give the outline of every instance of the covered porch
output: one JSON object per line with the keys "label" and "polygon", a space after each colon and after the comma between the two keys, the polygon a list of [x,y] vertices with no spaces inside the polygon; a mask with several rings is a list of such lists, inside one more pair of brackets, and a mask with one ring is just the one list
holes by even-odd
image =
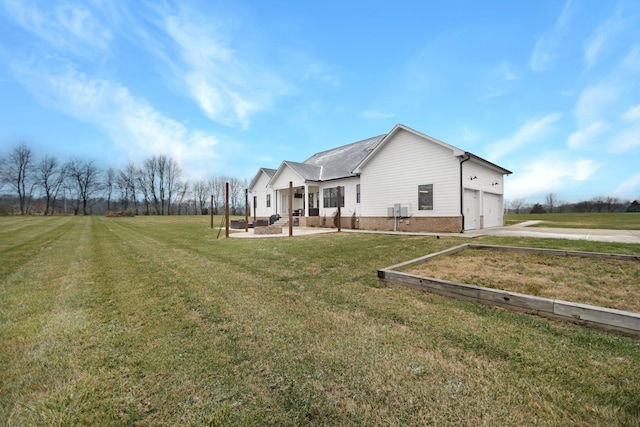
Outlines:
{"label": "covered porch", "polygon": [[[291,199],[293,214],[294,217],[318,217],[320,209],[320,190],[318,185],[305,183],[300,185],[294,185]],[[289,213],[290,198],[289,191],[289,187],[275,189],[276,213],[284,218],[288,217]]]}

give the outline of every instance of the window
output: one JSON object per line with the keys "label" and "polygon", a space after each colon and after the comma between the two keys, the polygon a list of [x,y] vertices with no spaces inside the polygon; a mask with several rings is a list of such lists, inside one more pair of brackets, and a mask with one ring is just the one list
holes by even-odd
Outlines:
{"label": "window", "polygon": [[267,194],[266,197],[266,206],[267,208],[271,207],[271,194]]}
{"label": "window", "polygon": [[356,203],[360,203],[360,184],[356,184]]}
{"label": "window", "polygon": [[433,210],[433,184],[429,184],[427,185],[419,185],[419,189],[418,200],[419,210]]}
{"label": "window", "polygon": [[[330,207],[338,207],[337,200],[337,187],[333,187],[331,188],[325,188],[323,191],[323,207],[327,208]],[[340,189],[341,197],[340,206],[344,208],[344,186],[341,186]]]}

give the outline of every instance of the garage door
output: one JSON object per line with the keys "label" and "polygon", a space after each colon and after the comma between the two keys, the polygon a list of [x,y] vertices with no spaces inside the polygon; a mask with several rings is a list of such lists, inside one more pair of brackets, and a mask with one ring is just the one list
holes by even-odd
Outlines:
{"label": "garage door", "polygon": [[464,192],[464,230],[474,230],[479,228],[478,199],[478,192],[474,190],[465,189]]}
{"label": "garage door", "polygon": [[503,226],[502,220],[503,216],[502,199],[500,195],[488,193],[484,193],[483,200],[483,206],[484,226],[485,228],[492,227]]}

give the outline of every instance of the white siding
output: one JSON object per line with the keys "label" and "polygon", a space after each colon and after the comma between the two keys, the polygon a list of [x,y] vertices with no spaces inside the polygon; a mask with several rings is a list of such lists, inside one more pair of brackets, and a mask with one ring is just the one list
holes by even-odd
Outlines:
{"label": "white siding", "polygon": [[272,188],[276,190],[289,189],[289,182],[293,182],[293,186],[295,187],[304,185],[304,182],[298,174],[285,164],[279,170],[275,180],[272,184]]}
{"label": "white siding", "polygon": [[329,181],[321,183],[319,191],[320,212],[320,216],[332,217],[337,212],[337,207],[325,208],[324,205],[323,190],[326,188],[331,188],[341,186],[345,186],[344,191],[345,205],[341,209],[341,216],[345,217],[353,215],[354,211],[358,215],[360,215],[360,204],[356,204],[356,185],[361,181],[356,177],[348,178],[337,180]]}
{"label": "white siding", "polygon": [[[261,217],[267,217],[271,215],[275,212],[274,192],[266,186],[270,179],[266,173],[262,172],[260,177],[254,185],[251,191],[252,196],[256,197],[256,216]],[[266,207],[267,194],[271,194],[271,207]],[[253,215],[253,209],[250,214]],[[254,203],[252,199],[250,203]]]}
{"label": "white siding", "polygon": [[[401,130],[393,136],[369,162],[364,165],[361,175],[361,196],[362,216],[387,216],[387,208],[399,203],[409,208],[409,216],[460,216],[460,200],[459,159],[453,155],[452,150],[408,132]],[[418,210],[418,185],[433,184],[434,198],[434,210]]]}

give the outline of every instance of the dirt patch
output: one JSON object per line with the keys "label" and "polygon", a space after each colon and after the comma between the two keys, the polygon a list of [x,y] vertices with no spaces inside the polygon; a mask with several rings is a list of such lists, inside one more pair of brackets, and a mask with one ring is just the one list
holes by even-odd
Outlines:
{"label": "dirt patch", "polygon": [[409,273],[467,284],[550,298],[630,311],[640,314],[640,263],[637,261],[521,253],[516,252],[467,249],[455,254],[433,258],[424,263],[412,265],[402,270]]}

